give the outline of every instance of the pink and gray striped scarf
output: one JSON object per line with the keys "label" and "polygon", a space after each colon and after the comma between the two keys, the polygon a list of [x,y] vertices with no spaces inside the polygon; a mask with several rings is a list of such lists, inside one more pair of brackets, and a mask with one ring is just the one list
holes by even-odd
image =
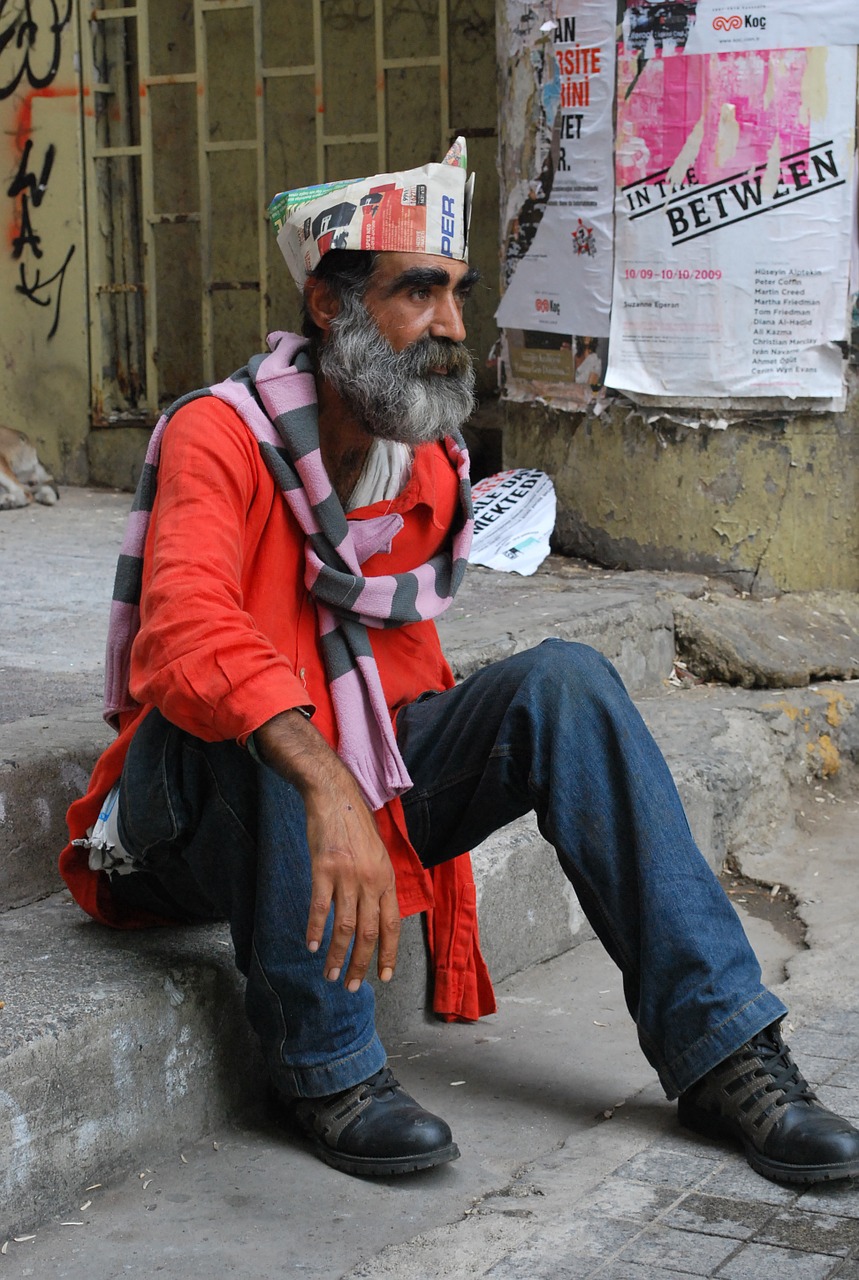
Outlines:
{"label": "pink and gray striped scarf", "polygon": [[305,338],[279,331],[268,336],[271,352],[253,357],[246,366],[225,381],[181,398],[162,416],[151,437],[118,562],[107,643],[104,718],[116,727],[118,714],[137,705],[129,692],[130,652],[139,626],[143,552],[155,496],[162,435],[174,412],[197,397],[213,395],[232,406],[258,441],[262,456],[305,536],[305,583],[316,602],[320,636],[338,730],[338,753],[356,778],[370,807],[376,809],[412,785],[398,748],[366,628],[397,626],[437,617],[448,607],[465,574],[473,527],[467,449],[458,431],[443,442],[459,480],[460,511],[452,529],[450,547],[411,571],[394,575],[362,577],[361,566],[369,557],[387,548],[404,523],[399,513],[348,522],[323,465],[319,445],[315,380]]}

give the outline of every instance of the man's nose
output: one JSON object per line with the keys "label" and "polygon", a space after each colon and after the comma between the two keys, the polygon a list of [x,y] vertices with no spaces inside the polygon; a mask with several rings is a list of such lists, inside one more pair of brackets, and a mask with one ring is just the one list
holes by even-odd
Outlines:
{"label": "man's nose", "polygon": [[442,337],[459,342],[464,341],[466,333],[461,306],[455,296],[451,292],[437,302],[430,327],[430,335],[437,338]]}

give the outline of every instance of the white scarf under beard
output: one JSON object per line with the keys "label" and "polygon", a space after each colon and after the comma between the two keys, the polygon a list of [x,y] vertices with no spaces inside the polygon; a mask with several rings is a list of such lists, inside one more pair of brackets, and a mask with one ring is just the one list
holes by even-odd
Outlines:
{"label": "white scarf under beard", "polygon": [[[442,438],[462,426],[475,407],[474,390],[475,378],[471,356],[463,344],[447,339],[422,338],[398,353],[381,333],[361,300],[351,294],[342,300],[328,337],[318,350],[319,371],[371,435],[413,446]],[[432,372],[437,368],[447,369],[446,373]]]}

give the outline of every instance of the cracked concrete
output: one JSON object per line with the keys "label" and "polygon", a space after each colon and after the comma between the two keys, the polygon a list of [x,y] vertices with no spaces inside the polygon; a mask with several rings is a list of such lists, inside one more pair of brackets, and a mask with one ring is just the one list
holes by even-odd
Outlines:
{"label": "cracked concrete", "polygon": [[[558,499],[556,547],[570,555],[583,555],[610,567],[666,566],[707,575],[764,597],[783,591],[859,590],[859,503],[857,497],[859,450],[857,373],[851,369],[846,412],[826,415],[795,403],[789,416],[773,406],[752,418],[733,413],[729,430],[718,430],[697,407],[686,406],[696,421],[668,421],[657,406],[635,413],[622,401],[610,406],[597,418],[533,403],[505,405],[504,466],[538,466],[553,476]],[[788,482],[779,481],[787,464]]]}
{"label": "cracked concrete", "polygon": [[771,526],[771,530],[762,549],[753,570],[748,589],[751,596],[756,597],[764,586],[763,576],[767,579],[769,575],[762,575],[762,571],[772,544],[778,537],[784,511],[787,504],[792,472],[796,465],[789,456],[785,461],[785,478],[780,497]]}
{"label": "cracked concrete", "polygon": [[702,679],[740,686],[781,689],[805,686],[815,681],[831,679],[850,680],[859,675],[859,596],[851,592],[812,592],[759,601],[712,594],[700,599],[675,598],[674,619],[678,652],[691,672]]}

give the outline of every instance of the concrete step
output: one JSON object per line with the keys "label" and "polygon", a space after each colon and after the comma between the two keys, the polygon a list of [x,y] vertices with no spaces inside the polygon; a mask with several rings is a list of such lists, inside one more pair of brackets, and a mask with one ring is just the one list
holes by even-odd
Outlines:
{"label": "concrete step", "polygon": [[[63,621],[70,627],[73,607],[84,613],[72,644],[56,654],[26,626],[16,643],[0,650],[0,671],[6,663],[6,682],[18,692],[19,710],[37,708],[33,682],[42,677],[50,714],[30,714],[0,723],[0,910],[33,901],[57,889],[56,856],[65,843],[65,814],[70,802],[82,793],[93,764],[112,735],[101,720],[96,686],[101,676],[108,604],[98,598],[98,612],[80,587]],[[486,664],[537,644],[548,635],[593,645],[616,665],[632,693],[658,688],[671,671],[674,657],[672,600],[678,595],[700,595],[705,580],[692,575],[607,574],[552,556],[542,572],[527,580],[474,567],[439,630],[456,678],[462,678]],[[65,573],[106,577],[103,557],[77,572],[65,564]],[[78,514],[83,534],[91,533],[92,510],[85,506]],[[112,504],[106,504],[101,517],[115,533],[118,522]],[[51,579],[56,587],[65,562],[60,556]],[[77,684],[56,666],[71,663]]]}
{"label": "concrete step", "polygon": [[[0,566],[8,625],[0,638],[0,680],[5,693],[0,712],[0,910],[22,905],[57,890],[56,855],[65,842],[65,813],[70,801],[80,794],[95,759],[110,737],[99,713],[108,612],[115,564],[131,496],[95,490],[64,488],[58,506],[4,513]],[[672,598],[702,596],[708,581],[699,575],[647,573],[613,574],[583,563],[551,556],[534,577],[526,579],[473,567],[455,603],[441,623],[442,640],[457,677],[463,677],[485,663],[535,644],[549,634],[593,644],[616,664],[632,693],[654,688],[670,673],[674,654]]]}
{"label": "concrete step", "polygon": [[[116,934],[86,920],[64,892],[0,915],[0,1000],[0,1158],[0,1236],[36,1220],[46,1205],[68,1202],[90,1168],[100,1181],[127,1163],[132,1153],[165,1140],[195,1137],[226,1116],[238,1114],[257,1097],[263,1068],[242,1012],[241,983],[233,967],[227,930],[215,927]],[[675,773],[695,834],[712,866],[734,850],[771,842],[792,819],[792,789],[829,785],[813,778],[821,771],[820,737],[829,737],[833,750],[853,759],[859,755],[859,721],[851,691],[838,686],[780,694],[708,689],[685,690],[638,701]],[[554,867],[554,854],[526,818],[479,846],[474,855],[483,945],[496,981],[577,945],[592,935],[572,891]],[[401,962],[395,984],[380,992],[378,1022],[383,1039],[399,1038],[426,1018],[428,967],[421,920],[406,921]]]}
{"label": "concrete step", "polygon": [[659,688],[671,672],[675,654],[673,601],[679,597],[695,598],[704,594],[708,580],[693,574],[607,572],[581,562],[551,555],[534,576],[523,578],[471,565],[462,588],[438,624],[442,645],[458,680],[488,664],[539,644],[547,636],[589,644],[614,663],[630,692],[636,694]]}
{"label": "concrete step", "polygon": [[68,838],[65,817],[70,802],[85,793],[93,764],[114,735],[100,717],[97,703],[90,707],[67,707],[47,715],[36,716],[0,725],[0,910],[22,906],[54,892],[61,887],[56,861]]}

